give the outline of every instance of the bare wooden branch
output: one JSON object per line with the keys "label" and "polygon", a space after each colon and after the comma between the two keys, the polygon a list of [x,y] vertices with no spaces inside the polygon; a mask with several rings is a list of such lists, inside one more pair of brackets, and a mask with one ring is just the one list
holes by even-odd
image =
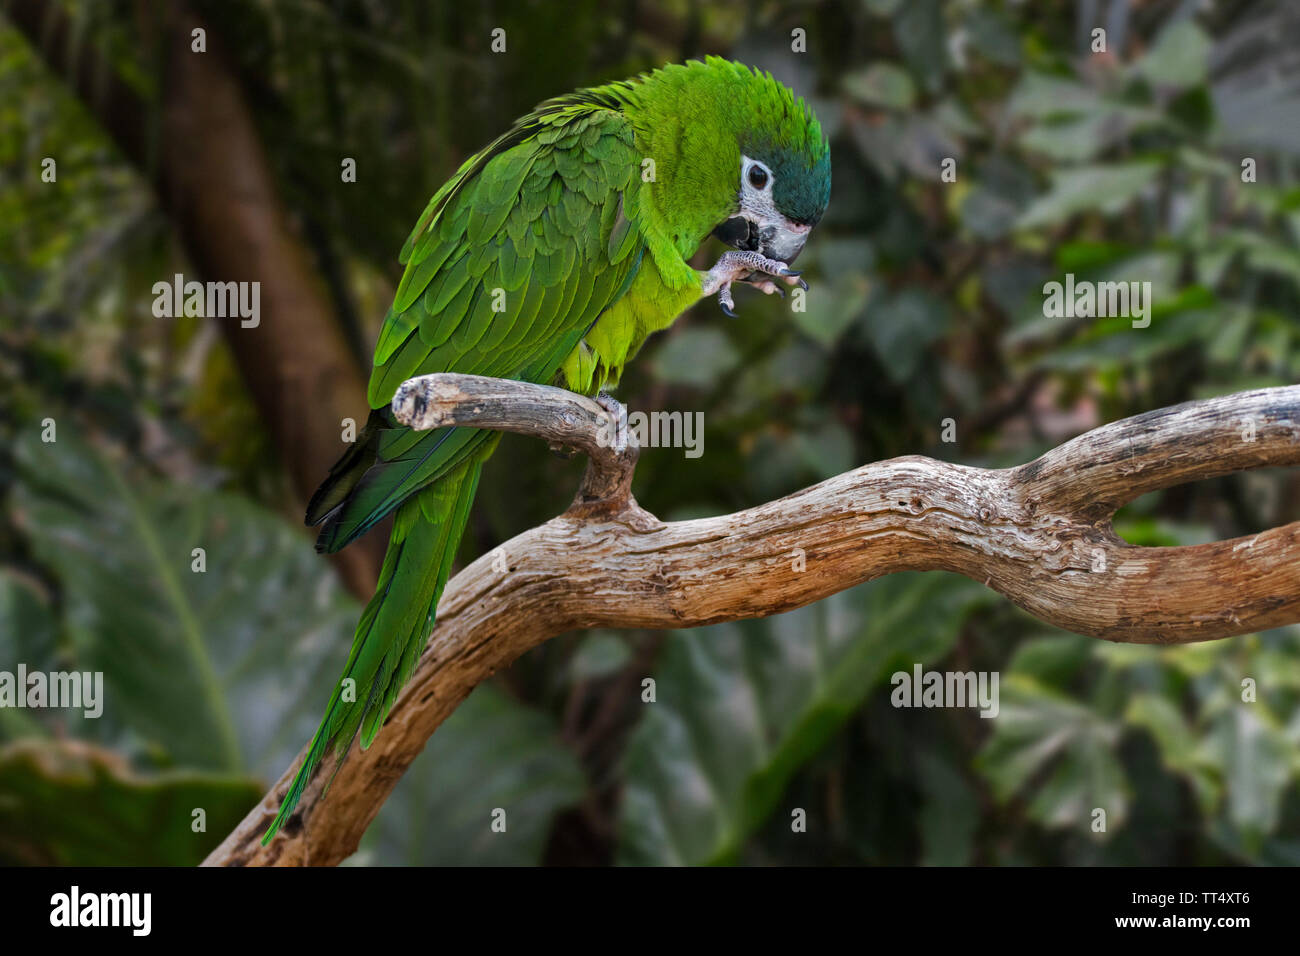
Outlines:
{"label": "bare wooden branch", "polygon": [[639,522],[648,519],[652,527],[660,523],[637,506],[630,489],[639,450],[626,428],[625,410],[616,402],[602,398],[604,404],[567,390],[479,376],[443,373],[409,379],[398,388],[391,405],[398,420],[417,430],[459,425],[525,434],[585,453],[590,461],[570,513],[588,516],[622,514],[625,520]]}
{"label": "bare wooden branch", "polygon": [[[1300,386],[1258,390],[1167,408],[1098,428],[1021,467],[991,471],[913,456],[870,464],[784,498],[730,515],[664,524],[640,509],[626,492],[632,467],[595,435],[608,421],[597,404],[561,390],[447,374],[405,385],[397,411],[419,425],[463,424],[520,431],[582,447],[591,454],[599,507],[592,510],[582,494],[568,512],[501,545],[508,571],[486,554],[452,579],[439,605],[437,624],[414,677],[370,750],[351,754],[323,802],[320,789],[335,768],[329,760],[304,794],[301,811],[269,847],[259,841],[292,777],[292,767],[205,863],[209,865],[335,864],[350,854],[391,789],[437,727],[476,685],[529,649],[562,632],[587,627],[681,628],[784,612],[879,576],[905,570],[950,570],[983,582],[1047,623],[1116,642],[1181,643],[1225,637],[1300,622],[1300,522],[1227,541],[1172,548],[1135,547],[1118,538],[1110,524],[1114,510],[1146,492],[1251,468],[1300,465]],[[794,571],[796,551],[802,553],[806,570]]]}

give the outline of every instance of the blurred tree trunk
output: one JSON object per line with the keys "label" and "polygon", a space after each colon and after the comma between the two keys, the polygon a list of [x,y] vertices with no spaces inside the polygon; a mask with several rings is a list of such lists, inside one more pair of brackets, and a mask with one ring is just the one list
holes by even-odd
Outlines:
{"label": "blurred tree trunk", "polygon": [[[281,201],[247,103],[214,33],[206,29],[206,52],[192,52],[192,31],[206,26],[185,3],[164,4],[158,41],[164,67],[160,75],[161,102],[156,113],[88,46],[71,44],[73,24],[60,4],[37,0],[16,0],[4,10],[54,72],[65,79],[130,160],[149,179],[191,262],[204,280],[260,282],[261,324],[244,329],[236,318],[217,320],[253,399],[278,448],[298,494],[305,501],[344,449],[342,419],[354,418],[359,430],[368,412],[362,370],[350,352],[334,316],[334,308]],[[387,535],[372,534],[334,557],[349,589],[368,598],[377,577]]]}

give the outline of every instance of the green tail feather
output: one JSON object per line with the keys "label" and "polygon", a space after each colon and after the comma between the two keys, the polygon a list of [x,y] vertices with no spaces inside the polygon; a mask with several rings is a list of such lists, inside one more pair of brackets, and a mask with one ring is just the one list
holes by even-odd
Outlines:
{"label": "green tail feather", "polygon": [[[406,499],[398,509],[376,592],[361,615],[343,675],[330,697],[326,712],[276,817],[261,842],[268,843],[293,812],[311,776],[331,746],[345,753],[359,731],[363,750],[372,743],[403,685],[407,682],[430,633],[438,600],[445,586],[458,545],[464,531],[485,455],[461,463],[431,486]],[[344,680],[353,679],[351,701],[344,701]]]}
{"label": "green tail feather", "polygon": [[335,553],[362,535],[416,493],[450,475],[460,463],[472,458],[485,459],[500,435],[475,429],[447,428],[418,433],[395,422],[389,409],[374,411],[354,446],[334,467],[308,506],[307,523],[321,525],[316,547],[319,552]]}
{"label": "green tail feather", "polygon": [[349,449],[331,468],[328,476],[313,495],[306,510],[305,522],[309,527],[319,524],[347,504],[361,478],[376,461],[380,433],[387,423],[381,411],[372,411],[363,429]]}

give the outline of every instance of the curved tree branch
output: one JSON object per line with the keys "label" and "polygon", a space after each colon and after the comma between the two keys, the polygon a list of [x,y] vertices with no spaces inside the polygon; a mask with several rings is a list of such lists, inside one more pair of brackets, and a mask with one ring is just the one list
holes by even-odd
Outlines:
{"label": "curved tree branch", "polygon": [[1098,428],[1016,469],[986,470],[912,456],[869,464],[776,501],[730,515],[664,524],[640,508],[628,492],[636,449],[619,447],[610,417],[596,402],[554,388],[444,373],[406,382],[393,402],[396,414],[415,428],[457,424],[528,433],[586,450],[591,461],[578,498],[566,513],[501,545],[505,563],[486,554],[454,578],[442,598],[430,644],[372,748],[352,753],[323,802],[320,790],[335,768],[329,759],[308,788],[300,811],[269,847],[259,841],[292,777],[291,767],[205,865],[335,864],[350,854],[392,788],[437,727],[477,684],[550,636],[585,627],[681,628],[784,612],[879,576],[905,570],[951,570],[987,584],[1032,614],[1062,628],[1118,642],[1181,643],[1220,638],[1300,621],[1300,521],[1234,540],[1174,548],[1135,547],[1119,539],[1110,523],[1116,509],[1146,492],[1251,468],[1300,464],[1300,386],[1257,390],[1163,409]]}

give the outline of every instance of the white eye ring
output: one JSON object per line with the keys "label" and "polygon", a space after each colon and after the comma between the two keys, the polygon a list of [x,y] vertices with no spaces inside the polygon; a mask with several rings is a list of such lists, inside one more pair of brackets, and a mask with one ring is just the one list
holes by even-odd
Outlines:
{"label": "white eye ring", "polygon": [[742,176],[744,184],[757,192],[766,192],[770,190],[774,179],[771,171],[764,163],[744,157]]}

